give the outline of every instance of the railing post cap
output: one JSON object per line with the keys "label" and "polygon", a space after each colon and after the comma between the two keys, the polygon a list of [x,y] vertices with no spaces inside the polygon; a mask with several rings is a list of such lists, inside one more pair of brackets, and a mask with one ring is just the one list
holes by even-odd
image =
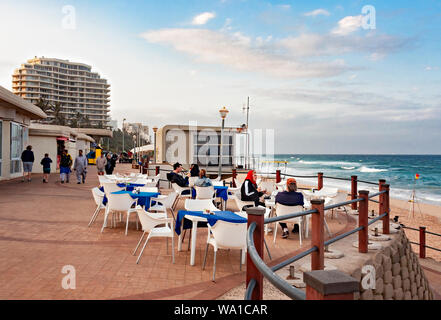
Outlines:
{"label": "railing post cap", "polygon": [[359,281],[349,275],[338,270],[314,270],[316,271],[305,272],[303,275],[303,280],[306,285],[311,287],[323,295],[342,294],[352,293],[359,291]]}
{"label": "railing post cap", "polygon": [[385,183],[387,181],[384,179],[379,179],[380,184],[381,183]]}
{"label": "railing post cap", "polygon": [[419,226],[420,230],[425,230],[427,228],[424,226],[420,226],[420,228]]}
{"label": "railing post cap", "polygon": [[385,188],[389,188],[390,186],[390,185],[385,183],[385,184],[382,185],[384,189]]}
{"label": "railing post cap", "polygon": [[325,203],[325,200],[323,199],[312,199],[311,198],[310,203],[316,205],[320,205]]}
{"label": "railing post cap", "polygon": [[352,175],[351,178],[353,179],[357,179],[357,175]]}
{"label": "railing post cap", "polygon": [[323,172],[318,172],[318,175],[323,175]]}
{"label": "railing post cap", "polygon": [[366,195],[364,194],[368,195],[369,193],[369,191],[367,190],[360,190],[359,193],[360,194]]}
{"label": "railing post cap", "polygon": [[261,207],[249,207],[245,208],[245,210],[248,215],[264,215],[266,211],[266,209]]}

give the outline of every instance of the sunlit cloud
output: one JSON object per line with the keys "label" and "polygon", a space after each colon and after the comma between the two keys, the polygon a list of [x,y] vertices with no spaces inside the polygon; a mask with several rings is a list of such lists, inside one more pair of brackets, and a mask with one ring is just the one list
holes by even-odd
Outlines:
{"label": "sunlit cloud", "polygon": [[333,34],[338,35],[344,36],[354,32],[358,30],[362,27],[363,20],[363,16],[359,15],[360,16],[348,16],[342,19],[338,22],[338,26],[332,31]]}
{"label": "sunlit cloud", "polygon": [[310,16],[315,17],[320,15],[329,16],[330,16],[330,14],[327,10],[323,9],[319,8],[321,9],[318,9],[305,13],[304,16]]}
{"label": "sunlit cloud", "polygon": [[205,12],[198,15],[193,18],[192,23],[194,25],[204,25],[210,20],[216,17],[216,14],[213,12]]}

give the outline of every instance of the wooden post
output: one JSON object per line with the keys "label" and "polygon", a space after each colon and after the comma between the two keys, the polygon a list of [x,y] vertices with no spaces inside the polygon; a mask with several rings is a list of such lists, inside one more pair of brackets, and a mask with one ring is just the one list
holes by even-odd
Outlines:
{"label": "wooden post", "polygon": [[155,175],[158,175],[160,172],[160,167],[158,166],[156,166],[156,171]]}
{"label": "wooden post", "polygon": [[368,251],[368,213],[369,201],[368,199],[369,191],[364,190],[360,190],[359,193],[359,197],[364,199],[363,200],[359,202],[358,210],[359,216],[359,227],[363,226],[364,228],[363,229],[359,231],[359,243],[358,248],[360,253],[367,253]]}
{"label": "wooden post", "polygon": [[[355,200],[357,197],[357,192],[358,194],[357,187],[357,176],[351,176],[351,200]],[[356,210],[357,210],[357,202],[351,204],[351,209]]]}
{"label": "wooden post", "polygon": [[317,189],[320,190],[323,188],[323,173],[319,172],[318,175],[318,185]]}
{"label": "wooden post", "polygon": [[360,284],[356,279],[338,270],[332,270],[328,271],[321,270],[317,271],[304,272],[303,276],[303,280],[306,285],[306,300],[354,300],[354,292],[358,292]]}
{"label": "wooden post", "polygon": [[390,234],[390,202],[389,193],[390,187],[389,189],[389,184],[384,183],[381,188],[387,192],[383,195],[384,203],[383,210],[385,210],[381,212],[381,214],[386,212],[388,214],[382,219],[383,223],[383,234]]}
{"label": "wooden post", "polygon": [[234,188],[238,187],[236,185],[235,179],[237,178],[237,171],[238,170],[234,169],[232,171],[232,187]]}
{"label": "wooden post", "polygon": [[420,241],[419,250],[419,254],[420,258],[425,259],[426,257],[426,227],[419,227],[419,235]]}
{"label": "wooden post", "polygon": [[311,221],[312,228],[311,237],[311,245],[315,246],[319,249],[311,253],[311,270],[324,270],[324,199],[312,199],[311,201],[312,209],[316,209],[318,211],[312,214]]}
{"label": "wooden post", "polygon": [[276,183],[280,183],[281,181],[281,170],[276,170]]}
{"label": "wooden post", "polygon": [[[248,220],[248,228],[254,221],[257,225],[253,237],[256,250],[259,255],[263,261],[264,247],[264,220],[265,208],[257,207],[250,207],[245,209],[247,214]],[[255,279],[256,283],[255,287],[251,296],[251,300],[263,300],[263,276],[254,264],[247,250],[247,261],[246,280],[246,284],[247,288],[251,279]]]}

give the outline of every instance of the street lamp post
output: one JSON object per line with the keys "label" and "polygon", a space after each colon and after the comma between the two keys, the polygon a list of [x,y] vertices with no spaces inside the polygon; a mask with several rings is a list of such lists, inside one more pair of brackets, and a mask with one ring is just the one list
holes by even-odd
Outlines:
{"label": "street lamp post", "polygon": [[156,150],[156,133],[158,129],[155,125],[153,128],[154,136],[154,163],[157,163]]}
{"label": "street lamp post", "polygon": [[223,133],[224,129],[225,119],[229,111],[225,108],[227,107],[223,107],[223,108],[219,110],[221,116],[222,122],[221,132],[220,143],[220,151],[219,164],[218,175],[219,179],[221,179],[222,169],[222,165],[223,147]]}
{"label": "street lamp post", "polygon": [[137,159],[136,146],[136,135],[133,135],[134,149],[133,148],[134,152],[134,156],[135,164],[137,163]]}
{"label": "street lamp post", "polygon": [[124,140],[125,132],[124,123],[126,120],[126,118],[124,118],[122,122],[122,152],[125,152]]}

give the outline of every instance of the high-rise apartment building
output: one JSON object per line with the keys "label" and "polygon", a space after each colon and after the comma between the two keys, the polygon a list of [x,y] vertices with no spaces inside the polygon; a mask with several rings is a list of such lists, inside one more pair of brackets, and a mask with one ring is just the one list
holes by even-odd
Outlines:
{"label": "high-rise apartment building", "polygon": [[[74,118],[78,112],[87,117],[93,125],[107,126],[110,119],[108,115],[110,98],[110,89],[106,79],[102,79],[98,73],[91,71],[91,66],[85,64],[72,62],[65,60],[44,57],[36,58],[29,60],[14,71],[12,82],[13,93],[34,104],[38,102],[40,98],[50,102],[53,106],[58,101],[62,107],[61,112],[66,118]],[[54,116],[49,113],[49,118]]]}
{"label": "high-rise apartment building", "polygon": [[149,126],[144,125],[141,123],[125,123],[123,124],[125,132],[129,133],[130,134],[135,134],[135,135],[139,133],[140,138],[148,142],[150,142]]}

